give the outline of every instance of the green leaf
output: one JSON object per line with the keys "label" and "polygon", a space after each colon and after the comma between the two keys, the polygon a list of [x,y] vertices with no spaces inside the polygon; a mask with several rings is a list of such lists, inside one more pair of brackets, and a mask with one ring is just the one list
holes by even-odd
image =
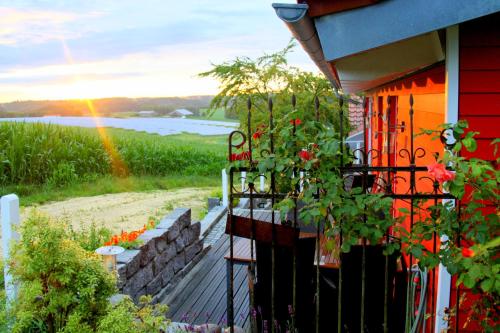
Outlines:
{"label": "green leaf", "polygon": [[419,246],[415,246],[411,248],[411,253],[414,257],[419,258],[422,256],[423,252],[422,253],[422,248]]}
{"label": "green leaf", "polygon": [[476,140],[470,137],[465,137],[462,142],[467,151],[472,152],[473,152],[477,149],[477,145]]}
{"label": "green leaf", "polygon": [[470,289],[473,288],[476,282],[476,280],[469,274],[465,274],[463,282],[466,287]]}
{"label": "green leaf", "polygon": [[490,278],[483,280],[480,285],[483,290],[483,291],[488,292],[492,289],[495,284],[495,279],[491,278]]}

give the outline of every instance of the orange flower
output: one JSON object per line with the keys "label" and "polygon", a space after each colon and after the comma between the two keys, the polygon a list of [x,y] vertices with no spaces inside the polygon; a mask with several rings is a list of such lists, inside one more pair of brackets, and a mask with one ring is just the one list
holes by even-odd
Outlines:
{"label": "orange flower", "polygon": [[106,246],[111,246],[112,244],[112,242],[110,241],[106,242],[103,244]]}
{"label": "orange flower", "polygon": [[301,119],[299,118],[295,118],[297,119],[292,119],[290,120],[290,124],[294,125],[296,126],[301,124]]}
{"label": "orange flower", "polygon": [[117,245],[119,243],[119,239],[117,235],[113,235],[112,240],[111,238],[112,245]]}
{"label": "orange flower", "polygon": [[128,241],[131,242],[135,241],[138,237],[139,236],[139,232],[137,231],[133,231],[129,234],[128,239]]}

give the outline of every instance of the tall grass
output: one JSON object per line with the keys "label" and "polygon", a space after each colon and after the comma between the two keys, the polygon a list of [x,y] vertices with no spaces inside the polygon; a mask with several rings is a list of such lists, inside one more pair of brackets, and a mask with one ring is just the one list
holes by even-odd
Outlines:
{"label": "tall grass", "polygon": [[162,136],[115,129],[106,129],[105,135],[111,144],[105,144],[102,135],[95,129],[59,126],[50,124],[2,122],[0,126],[0,185],[39,184],[63,185],[79,180],[91,179],[100,175],[113,174],[115,159],[119,159],[129,175],[142,176],[194,175],[203,176],[218,175],[225,162],[225,146],[221,138],[210,138],[205,141],[203,137],[192,135],[185,135],[162,137]]}

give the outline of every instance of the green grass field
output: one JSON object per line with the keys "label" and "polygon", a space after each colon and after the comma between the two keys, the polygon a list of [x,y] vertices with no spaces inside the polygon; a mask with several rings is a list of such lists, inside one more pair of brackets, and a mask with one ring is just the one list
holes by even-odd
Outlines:
{"label": "green grass field", "polygon": [[220,171],[226,164],[226,136],[204,136],[189,134],[166,136],[119,129],[106,129],[104,134],[95,129],[28,123],[6,123],[0,123],[0,194],[17,193],[21,198],[23,205],[73,197],[130,191],[142,191],[188,187],[215,186],[220,183]]}

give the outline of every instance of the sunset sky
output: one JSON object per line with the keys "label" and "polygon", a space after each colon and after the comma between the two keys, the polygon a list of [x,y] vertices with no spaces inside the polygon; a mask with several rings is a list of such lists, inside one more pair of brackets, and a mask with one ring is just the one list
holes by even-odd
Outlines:
{"label": "sunset sky", "polygon": [[[31,0],[8,1],[0,0],[0,103],[16,100],[41,99],[93,98],[101,97],[178,96],[212,94],[217,91],[217,84],[214,80],[197,78],[196,74],[210,69],[210,63],[219,63],[240,56],[254,57],[284,48],[292,35],[278,18],[270,4],[274,1],[194,0],[175,1],[171,0],[67,0]],[[306,70],[315,71],[315,66],[298,46],[290,58],[291,63]]]}

